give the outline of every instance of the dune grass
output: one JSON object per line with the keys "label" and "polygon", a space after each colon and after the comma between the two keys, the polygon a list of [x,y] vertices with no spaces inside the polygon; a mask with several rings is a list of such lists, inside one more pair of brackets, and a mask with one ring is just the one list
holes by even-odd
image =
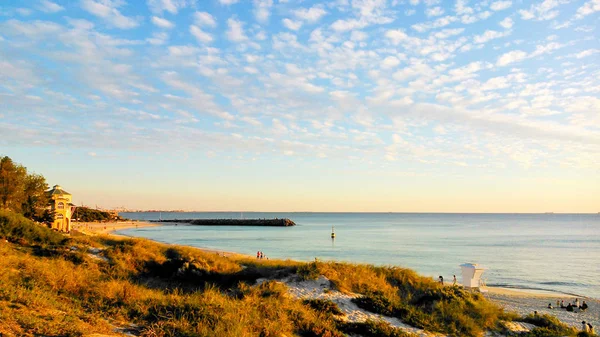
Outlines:
{"label": "dune grass", "polygon": [[[325,275],[337,290],[363,294],[355,303],[370,311],[396,317],[411,325],[456,336],[478,336],[485,330],[494,330],[499,319],[507,315],[480,296],[458,288],[444,287],[407,269],[332,262],[303,263],[294,261],[263,260],[241,257],[228,257],[195,249],[162,244],[142,239],[123,239],[110,236],[87,237],[74,235],[68,238],[18,216],[0,212],[0,232],[9,242],[0,242],[0,318],[0,333],[4,336],[79,336],[91,333],[109,333],[119,327],[134,324],[135,334],[143,336],[343,336],[348,333],[366,336],[409,336],[409,334],[381,322],[346,323],[338,319],[340,312],[335,303],[319,300],[299,301],[286,296],[286,285],[272,280],[294,275],[307,279]],[[540,322],[540,329],[565,332],[572,336],[572,331],[562,329],[555,321]],[[258,279],[267,280],[255,286]]]}

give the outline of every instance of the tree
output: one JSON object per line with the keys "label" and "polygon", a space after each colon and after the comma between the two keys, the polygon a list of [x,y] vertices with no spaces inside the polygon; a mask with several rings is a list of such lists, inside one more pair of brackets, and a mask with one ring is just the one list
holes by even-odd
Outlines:
{"label": "tree", "polygon": [[9,209],[20,213],[22,205],[25,200],[25,190],[24,186],[26,177],[26,170],[23,166],[15,164],[10,157],[4,156],[0,161],[0,199],[2,208]]}
{"label": "tree", "polygon": [[35,174],[28,174],[27,170],[24,166],[14,163],[11,158],[5,156],[0,159],[0,208],[7,209],[23,214],[27,217],[38,220],[47,217],[45,210],[48,200],[45,192],[48,188],[45,178],[41,175]]}
{"label": "tree", "polygon": [[48,198],[45,191],[49,188],[43,176],[38,174],[31,174],[26,176],[25,183],[25,194],[26,198],[22,206],[23,216],[40,221],[43,216],[43,214],[48,203]]}

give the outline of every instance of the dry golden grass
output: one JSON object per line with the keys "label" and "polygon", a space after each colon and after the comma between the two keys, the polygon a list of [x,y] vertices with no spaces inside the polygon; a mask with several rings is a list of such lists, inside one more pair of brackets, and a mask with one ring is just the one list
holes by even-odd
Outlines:
{"label": "dry golden grass", "polygon": [[[444,287],[407,269],[332,262],[302,263],[294,261],[260,260],[243,257],[227,257],[190,248],[167,245],[140,239],[125,239],[108,236],[63,238],[47,233],[20,219],[3,232],[16,233],[15,228],[32,236],[27,240],[15,240],[11,243],[0,242],[0,334],[8,336],[79,336],[92,333],[109,333],[124,322],[139,324],[139,336],[343,336],[344,332],[378,336],[408,336],[403,332],[382,323],[371,322],[356,324],[340,323],[327,305],[301,302],[287,297],[285,285],[271,280],[252,287],[258,278],[275,279],[295,274],[308,279],[324,274],[339,291],[359,293],[365,295],[356,303],[370,311],[398,317],[407,323],[433,331],[440,331],[459,336],[477,336],[487,329],[495,329],[500,317],[507,316],[497,307],[480,296],[452,287]],[[561,328],[553,322],[546,330]],[[48,237],[52,246],[43,241]]]}

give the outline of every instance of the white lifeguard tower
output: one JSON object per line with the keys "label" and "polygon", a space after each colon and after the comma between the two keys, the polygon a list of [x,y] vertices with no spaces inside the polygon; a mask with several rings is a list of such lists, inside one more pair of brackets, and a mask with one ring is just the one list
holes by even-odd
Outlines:
{"label": "white lifeguard tower", "polygon": [[460,265],[463,279],[462,284],[465,288],[474,289],[479,289],[482,285],[481,277],[484,272],[487,269],[475,263],[467,263]]}

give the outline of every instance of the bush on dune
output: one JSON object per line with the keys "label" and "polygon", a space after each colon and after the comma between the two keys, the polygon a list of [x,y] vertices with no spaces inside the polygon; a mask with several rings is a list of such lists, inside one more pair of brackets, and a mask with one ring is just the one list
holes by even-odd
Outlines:
{"label": "bush on dune", "polygon": [[64,245],[68,240],[66,237],[59,233],[51,230],[45,226],[40,224],[37,224],[20,214],[4,209],[0,209],[0,238],[13,242],[18,242],[22,244],[29,245],[55,246]]}
{"label": "bush on dune", "polygon": [[557,318],[553,316],[546,314],[540,314],[536,315],[530,314],[523,318],[522,321],[533,324],[538,327],[533,329],[528,333],[524,335],[527,337],[539,337],[564,336],[571,336],[576,334],[576,330],[573,328],[563,323]]}
{"label": "bush on dune", "polygon": [[503,313],[502,309],[484,299],[480,294],[470,292],[458,287],[444,287],[430,278],[420,276],[412,270],[396,267],[378,267],[374,266],[332,262],[313,262],[298,269],[306,275],[325,275],[337,289],[344,292],[354,292],[364,295],[354,300],[359,307],[375,313],[396,317],[408,324],[431,331],[435,331],[464,336],[477,336],[489,329],[496,330],[499,318]]}

